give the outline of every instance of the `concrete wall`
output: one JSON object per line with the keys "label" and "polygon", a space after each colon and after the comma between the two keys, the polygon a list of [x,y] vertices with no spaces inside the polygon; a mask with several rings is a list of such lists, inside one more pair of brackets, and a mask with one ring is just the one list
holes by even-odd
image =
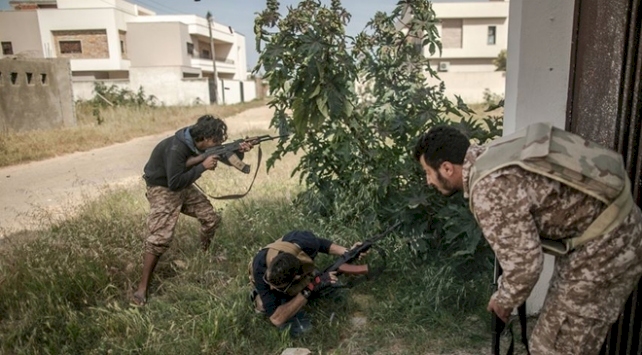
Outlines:
{"label": "concrete wall", "polygon": [[[570,68],[570,58],[574,1],[544,0],[536,1],[526,0],[510,0],[510,18],[507,61],[504,134],[509,134],[532,123],[539,122],[550,122],[561,128],[565,127],[567,97]],[[543,304],[552,272],[554,260],[552,256],[546,255],[544,270],[537,285],[527,302],[528,313],[538,313]]]}
{"label": "concrete wall", "polygon": [[0,131],[26,131],[31,130],[75,126],[76,120],[72,96],[70,64],[68,59],[5,59],[0,60]]}
{"label": "concrete wall", "polygon": [[[459,95],[467,103],[480,103],[484,101],[483,94],[485,89],[489,89],[492,93],[504,96],[505,90],[505,72],[444,72],[439,74],[439,76],[446,86],[446,94],[453,100],[455,95]],[[433,85],[438,84],[439,80],[434,78],[427,81]]]}

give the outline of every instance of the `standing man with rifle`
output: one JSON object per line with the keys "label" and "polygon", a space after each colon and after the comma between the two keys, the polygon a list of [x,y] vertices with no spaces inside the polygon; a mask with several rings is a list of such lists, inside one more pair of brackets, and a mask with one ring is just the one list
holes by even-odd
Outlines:
{"label": "standing man with rifle", "polygon": [[244,142],[238,145],[238,150],[225,156],[209,155],[203,154],[207,150],[220,145],[227,139],[227,125],[219,118],[209,115],[204,115],[198,119],[195,125],[178,130],[175,135],[162,140],[154,149],[144,169],[143,177],[147,185],[146,196],[150,204],[150,212],[147,220],[148,234],[145,243],[142,276],[137,289],[132,296],[132,303],[141,306],[146,303],[149,283],[160,256],[168,249],[172,240],[175,227],[181,213],[197,218],[201,225],[200,240],[202,250],[207,251],[221,219],[206,196],[194,186],[195,181],[207,170],[215,170],[219,159],[227,164],[233,158],[237,161],[243,158],[243,153],[252,149],[252,142]]}
{"label": "standing man with rifle", "polygon": [[531,354],[598,354],[609,328],[617,319],[628,297],[642,274],[642,213],[632,200],[629,180],[620,154],[542,122],[483,146],[471,145],[469,139],[454,127],[436,126],[421,136],[414,150],[414,156],[425,170],[427,183],[446,196],[461,190],[469,200],[470,206],[503,271],[497,290],[492,296],[487,308],[505,322],[515,308],[524,303],[538,280],[543,267],[543,251],[556,255],[555,269],[544,305],[530,339]]}

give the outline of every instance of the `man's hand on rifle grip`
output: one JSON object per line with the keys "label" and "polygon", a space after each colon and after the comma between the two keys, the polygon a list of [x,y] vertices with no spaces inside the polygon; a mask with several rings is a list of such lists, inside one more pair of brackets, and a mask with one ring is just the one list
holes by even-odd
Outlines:
{"label": "man's hand on rifle grip", "polygon": [[216,168],[218,160],[218,157],[213,155],[209,155],[211,156],[206,157],[204,161],[202,163],[206,170],[213,170]]}
{"label": "man's hand on rifle grip", "polygon": [[306,287],[308,289],[312,292],[318,292],[329,287],[330,287],[338,281],[337,272],[333,271],[334,272],[325,273],[315,276],[312,280]]}

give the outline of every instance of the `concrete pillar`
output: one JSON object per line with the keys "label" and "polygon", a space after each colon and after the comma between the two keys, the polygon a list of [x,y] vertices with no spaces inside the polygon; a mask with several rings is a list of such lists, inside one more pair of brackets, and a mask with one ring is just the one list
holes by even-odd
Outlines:
{"label": "concrete pillar", "polygon": [[[565,128],[569,76],[574,4],[574,0],[510,0],[509,18],[504,127],[504,134],[509,134],[534,122],[550,122],[561,128]],[[539,281],[527,302],[528,313],[537,313],[541,309],[553,270],[554,258],[546,254],[544,270]]]}

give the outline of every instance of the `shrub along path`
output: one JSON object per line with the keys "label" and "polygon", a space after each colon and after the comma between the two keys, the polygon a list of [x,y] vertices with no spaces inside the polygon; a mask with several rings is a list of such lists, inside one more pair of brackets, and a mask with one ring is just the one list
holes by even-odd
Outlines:
{"label": "shrub along path", "polygon": [[[79,152],[42,161],[0,168],[0,239],[18,230],[36,228],[42,221],[34,216],[45,213],[56,218],[65,217],[56,215],[56,211],[64,210],[68,212],[69,207],[93,196],[97,192],[106,187],[132,184],[140,181],[143,168],[153,148],[161,139],[174,134],[175,130],[160,134],[137,138],[127,142],[85,152]],[[273,113],[272,109],[265,106],[248,110],[236,115],[225,119],[229,129],[229,139],[237,139],[245,134],[244,132],[268,129]]]}

